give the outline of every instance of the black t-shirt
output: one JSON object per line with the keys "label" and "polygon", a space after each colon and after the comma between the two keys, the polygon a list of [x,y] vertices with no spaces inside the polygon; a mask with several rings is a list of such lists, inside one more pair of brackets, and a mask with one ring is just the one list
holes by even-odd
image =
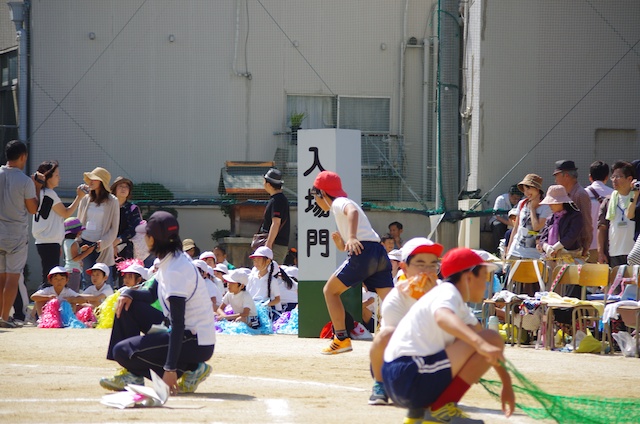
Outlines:
{"label": "black t-shirt", "polygon": [[282,192],[272,195],[265,210],[261,231],[268,233],[272,223],[272,218],[281,218],[280,229],[273,244],[288,246],[289,242],[290,232],[289,207],[289,203],[285,195]]}

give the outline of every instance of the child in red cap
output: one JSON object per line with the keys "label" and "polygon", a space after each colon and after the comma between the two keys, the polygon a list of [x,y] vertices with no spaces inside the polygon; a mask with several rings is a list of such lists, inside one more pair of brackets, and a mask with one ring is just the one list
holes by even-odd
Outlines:
{"label": "child in red cap", "polygon": [[441,272],[445,280],[419,299],[397,326],[384,353],[383,375],[386,392],[396,405],[410,409],[404,423],[431,422],[482,423],[468,417],[457,407],[457,403],[471,386],[480,379],[492,365],[503,382],[502,407],[506,417],[510,416],[515,407],[515,398],[509,375],[498,363],[503,360],[504,342],[497,332],[482,328],[466,303],[482,301],[488,274],[495,265],[484,262],[482,258],[469,248],[454,248],[442,258]]}
{"label": "child in red cap", "polygon": [[380,242],[380,237],[373,229],[367,217],[359,205],[349,198],[342,188],[341,179],[335,172],[323,171],[317,175],[311,192],[314,196],[316,204],[325,212],[331,211],[334,215],[338,231],[332,234],[332,238],[338,249],[346,251],[349,256],[327,281],[323,289],[324,296],[334,329],[334,337],[330,345],[320,353],[325,354],[336,354],[351,351],[352,347],[345,321],[345,311],[340,295],[356,283],[363,282],[369,291],[375,291],[382,301],[393,286],[392,268],[385,248]]}

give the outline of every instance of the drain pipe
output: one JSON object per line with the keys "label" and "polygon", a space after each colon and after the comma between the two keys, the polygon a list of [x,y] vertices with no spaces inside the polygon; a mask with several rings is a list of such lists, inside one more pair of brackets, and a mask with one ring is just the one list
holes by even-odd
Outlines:
{"label": "drain pipe", "polygon": [[28,54],[27,50],[28,42],[28,33],[24,23],[28,10],[28,3],[14,1],[6,3],[10,6],[10,19],[14,22],[16,29],[16,36],[19,43],[18,56],[19,54],[18,103],[18,137],[20,141],[27,143],[27,121],[28,81],[27,77],[28,73]]}

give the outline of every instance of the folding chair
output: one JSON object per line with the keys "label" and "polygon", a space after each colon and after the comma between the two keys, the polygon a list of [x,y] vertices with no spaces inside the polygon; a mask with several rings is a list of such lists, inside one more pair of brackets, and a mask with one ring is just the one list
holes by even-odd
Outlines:
{"label": "folding chair", "polygon": [[[626,283],[625,293],[633,293],[635,287],[635,300],[638,300],[640,295],[640,286],[638,283],[638,278],[633,277],[634,271],[632,266],[616,266],[611,269],[610,276],[610,288],[605,291],[604,301],[605,306],[610,303],[616,303],[608,300],[609,292],[617,288],[619,282]],[[631,306],[619,306],[617,310],[625,326],[638,329],[637,318],[640,318],[640,308]],[[604,323],[603,333],[603,343],[607,342],[612,346],[613,339],[612,336],[611,323]],[[636,331],[636,345],[638,345],[638,339],[639,335]],[[613,354],[613,347],[609,352]],[[624,294],[621,288],[620,295]]]}
{"label": "folding chair", "polygon": [[[604,264],[586,264],[582,265],[559,265],[554,268],[552,276],[552,280],[557,286],[551,286],[550,291],[556,290],[562,292],[562,285],[577,285],[581,286],[582,290],[581,300],[586,300],[586,287],[604,286],[607,290],[609,282],[609,275],[610,271],[608,265]],[[589,305],[576,305],[564,302],[552,303],[548,302],[544,304],[545,310],[542,328],[544,332],[544,342],[545,348],[550,349],[554,339],[554,332],[555,312],[561,310],[567,310],[571,311],[571,328],[574,332],[578,328],[577,324],[582,328],[586,327],[589,322],[593,321],[598,322],[600,319],[600,315],[596,307]],[[573,351],[576,352],[576,338],[573,336]],[[593,329],[597,337],[599,330],[598,325]],[[602,351],[604,351],[604,340],[602,346]]]}
{"label": "folding chair", "polygon": [[[545,288],[545,283],[543,277],[545,269],[544,263],[539,260],[528,260],[524,259],[515,261],[510,269],[505,287],[514,293],[521,294],[528,285],[537,284],[542,292]],[[514,323],[512,319],[515,309],[523,300],[519,298],[513,298],[510,302],[498,302],[491,299],[486,299],[483,303],[483,319],[490,314],[491,308],[495,308],[504,303],[505,317],[505,324],[510,325],[513,327]],[[515,345],[515,331],[511,331],[511,345]],[[485,314],[485,305],[488,308],[486,316]]]}
{"label": "folding chair", "polygon": [[636,346],[636,357],[640,357],[640,306],[619,306],[617,310],[621,318],[626,326],[632,328],[636,328],[636,333],[634,338]]}

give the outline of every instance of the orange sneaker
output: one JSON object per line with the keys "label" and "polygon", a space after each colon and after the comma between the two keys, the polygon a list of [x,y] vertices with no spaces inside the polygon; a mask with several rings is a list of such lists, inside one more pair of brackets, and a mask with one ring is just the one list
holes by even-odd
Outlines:
{"label": "orange sneaker", "polygon": [[337,354],[352,351],[351,341],[350,338],[347,338],[342,341],[335,337],[334,337],[330,345],[322,350],[321,353],[327,355]]}

